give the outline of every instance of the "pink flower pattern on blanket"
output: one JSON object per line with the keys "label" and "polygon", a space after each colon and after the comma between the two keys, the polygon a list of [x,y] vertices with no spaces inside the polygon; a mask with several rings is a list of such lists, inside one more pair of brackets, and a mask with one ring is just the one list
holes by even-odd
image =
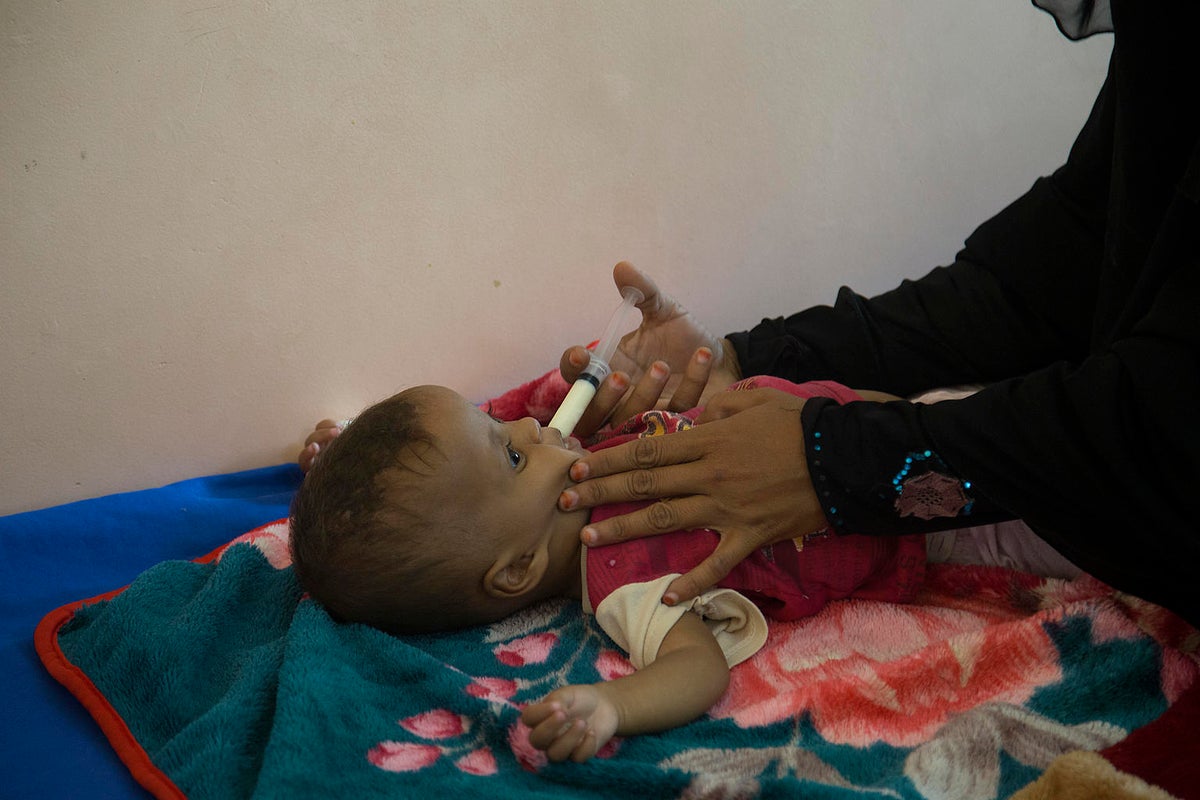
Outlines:
{"label": "pink flower pattern on blanket", "polygon": [[505,702],[515,694],[518,688],[517,684],[514,680],[491,677],[478,677],[466,688],[467,694],[477,698]]}
{"label": "pink flower pattern on blanket", "polygon": [[[519,669],[531,666],[531,677],[510,678],[475,674],[463,689],[466,695],[496,708],[520,709],[524,703],[514,702],[516,695],[540,697],[566,682],[566,677],[589,649],[600,642],[592,667],[606,681],[632,673],[635,669],[625,656],[607,646],[602,634],[589,627],[584,637],[571,637],[571,651],[557,654],[563,656],[560,667],[547,671],[535,668],[546,663],[555,649],[563,642],[561,604],[549,604],[524,611],[490,627],[487,639],[495,643],[490,652],[500,666]],[[399,727],[421,742],[380,741],[366,753],[367,762],[383,770],[393,772],[411,772],[427,768],[446,757],[462,772],[478,776],[490,776],[499,772],[495,756],[485,742],[485,733],[473,729],[471,717],[444,708],[433,708],[398,720]],[[548,764],[547,756],[529,743],[529,729],[518,719],[508,727],[507,740],[515,760],[526,770],[536,772]],[[614,738],[598,752],[597,758],[608,758],[616,754],[622,744],[620,738]]]}
{"label": "pink flower pattern on blanket", "polygon": [[214,555],[217,560],[234,545],[249,544],[263,553],[272,567],[276,569],[283,569],[291,565],[292,561],[290,551],[288,521],[283,519],[261,526],[239,536],[217,550]]}
{"label": "pink flower pattern on blanket", "polygon": [[493,652],[498,661],[509,666],[523,666],[527,664],[539,664],[545,662],[559,638],[555,633],[548,633],[532,634],[513,641],[501,643],[494,648]]}
{"label": "pink flower pattern on blanket", "polygon": [[469,719],[463,716],[443,709],[435,709],[430,711],[401,720],[399,724],[411,733],[427,739],[438,739],[462,735],[469,729]]}
{"label": "pink flower pattern on blanket", "polygon": [[[1188,625],[1161,608],[1129,597],[1130,606],[1114,603],[1111,589],[1087,575],[1071,582],[1041,579],[994,570],[995,586],[988,585],[986,567],[968,573],[977,591],[967,596],[955,583],[932,580],[913,605],[885,605],[856,600],[834,602],[819,615],[787,625],[774,625],[763,651],[733,671],[729,689],[711,712],[713,716],[730,718],[743,728],[769,724],[808,712],[817,731],[829,742],[865,747],[877,741],[909,748],[927,740],[957,715],[993,703],[1024,705],[1038,688],[1060,682],[1063,678],[1056,647],[1046,626],[1073,610],[1092,619],[1092,644],[1136,639],[1148,633],[1163,642],[1176,638],[1185,651]],[[1165,696],[1175,698],[1193,683],[1200,671],[1195,659],[1181,656],[1162,660],[1161,682]],[[1017,592],[1016,602],[1002,604],[995,601],[1004,592]],[[962,570],[943,574],[965,575]]]}
{"label": "pink flower pattern on blanket", "polygon": [[454,764],[461,772],[481,776],[491,775],[497,772],[495,757],[487,746],[483,745],[481,735],[472,736],[465,741],[436,744],[428,743],[442,740],[461,739],[471,733],[470,719],[445,709],[435,709],[399,720],[401,728],[427,741],[418,743],[408,742],[382,741],[367,752],[367,762],[383,770],[393,772],[411,772],[429,767],[445,755],[455,759]]}
{"label": "pink flower pattern on blanket", "polygon": [[403,772],[421,769],[434,763],[441,755],[441,748],[430,745],[384,741],[377,745],[368,752],[368,760],[375,766],[390,772]]}
{"label": "pink flower pattern on blanket", "polygon": [[897,746],[912,746],[925,740],[954,714],[987,702],[1024,703],[1036,688],[1061,679],[1054,643],[1040,626],[1006,626],[977,612],[888,605],[885,615],[874,602],[851,600],[832,603],[823,613],[788,626],[774,626],[764,650],[732,673],[730,688],[712,711],[714,716],[731,717],[742,727],[766,725],[808,710],[818,731],[827,741],[865,747],[878,740]]}

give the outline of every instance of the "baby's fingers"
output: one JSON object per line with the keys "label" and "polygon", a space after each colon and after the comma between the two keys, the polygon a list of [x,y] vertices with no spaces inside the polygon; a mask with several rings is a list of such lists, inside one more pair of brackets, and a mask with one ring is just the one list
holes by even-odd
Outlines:
{"label": "baby's fingers", "polygon": [[322,420],[316,427],[313,432],[308,435],[305,442],[306,446],[314,444],[323,445],[335,438],[341,433],[341,425],[331,420]]}
{"label": "baby's fingers", "polygon": [[576,747],[572,751],[570,755],[571,760],[577,763],[582,763],[595,755],[601,746],[594,730],[589,726],[585,731],[585,735]]}
{"label": "baby's fingers", "polygon": [[560,709],[556,709],[549,715],[540,720],[535,726],[531,726],[529,740],[534,747],[549,752],[555,745],[559,747],[560,758],[555,760],[563,760],[571,751],[578,742],[578,737],[574,738],[570,747],[561,744],[564,736],[569,736],[573,728],[579,723],[586,729],[586,723],[582,720],[571,718]]}
{"label": "baby's fingers", "polygon": [[561,711],[561,705],[555,702],[544,700],[539,702],[527,705],[522,711],[521,715],[521,719],[524,724],[532,730],[557,711]]}
{"label": "baby's fingers", "polygon": [[302,471],[306,473],[310,471],[320,453],[322,448],[327,445],[341,433],[342,423],[326,419],[318,423],[314,431],[306,438],[304,446],[298,457],[298,463]]}
{"label": "baby's fingers", "polygon": [[300,453],[298,457],[298,464],[302,471],[306,473],[311,470],[313,464],[319,454],[320,449],[320,445],[316,443],[308,443]]}
{"label": "baby's fingers", "polygon": [[581,718],[568,722],[562,727],[550,745],[544,749],[550,761],[560,762],[572,757],[575,751],[583,745],[589,734],[588,723]]}
{"label": "baby's fingers", "polygon": [[544,700],[538,703],[529,705],[522,711],[521,720],[530,730],[529,742],[538,749],[547,750],[563,732],[568,729],[572,721],[559,702],[548,700]]}

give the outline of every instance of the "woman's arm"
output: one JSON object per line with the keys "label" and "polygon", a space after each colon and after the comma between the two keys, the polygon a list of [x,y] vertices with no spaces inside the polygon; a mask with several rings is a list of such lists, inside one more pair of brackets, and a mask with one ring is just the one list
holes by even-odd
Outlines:
{"label": "woman's arm", "polygon": [[729,680],[729,667],[715,639],[699,615],[689,612],[682,615],[665,637],[655,660],[636,673],[611,681],[588,685],[572,685],[558,689],[539,702],[526,707],[522,714],[522,721],[531,728],[530,742],[554,761],[572,760],[580,762],[590,758],[615,735],[632,735],[662,731],[685,724],[704,714],[724,692]]}

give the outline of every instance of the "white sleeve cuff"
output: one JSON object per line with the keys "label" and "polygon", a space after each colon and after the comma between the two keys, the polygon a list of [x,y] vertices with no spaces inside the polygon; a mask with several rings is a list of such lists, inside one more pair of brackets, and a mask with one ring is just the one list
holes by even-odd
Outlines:
{"label": "white sleeve cuff", "polygon": [[660,600],[669,585],[680,573],[672,573],[652,581],[625,585],[614,591],[601,602],[595,613],[598,624],[627,653],[634,666],[640,669],[654,660],[668,632],[685,612],[691,611],[701,616],[716,640],[731,667],[749,658],[764,645],[767,635],[767,622],[760,609],[744,596],[731,589],[713,588],[691,601],[673,606],[665,606]]}

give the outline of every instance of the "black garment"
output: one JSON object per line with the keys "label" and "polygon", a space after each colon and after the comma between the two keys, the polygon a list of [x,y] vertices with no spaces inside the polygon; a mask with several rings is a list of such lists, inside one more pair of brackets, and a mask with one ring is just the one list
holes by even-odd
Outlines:
{"label": "black garment", "polygon": [[[811,471],[827,515],[837,530],[882,534],[926,531],[1020,517],[1074,563],[1119,589],[1161,603],[1200,624],[1200,591],[1194,588],[1200,561],[1200,424],[1193,409],[1200,397],[1200,68],[1193,39],[1200,28],[1200,4],[1113,0],[1114,45],[1106,82],[1066,164],[972,234],[953,264],[870,300],[842,288],[834,307],[815,307],[784,319],[766,320],[748,332],[730,335],[745,374],[773,374],[796,381],[830,377],[853,387],[906,395],[939,386],[984,382],[989,387],[965,400],[929,405],[808,402],[802,415]],[[972,502],[955,517],[900,516],[896,503],[907,480],[924,472],[950,476]]]}

